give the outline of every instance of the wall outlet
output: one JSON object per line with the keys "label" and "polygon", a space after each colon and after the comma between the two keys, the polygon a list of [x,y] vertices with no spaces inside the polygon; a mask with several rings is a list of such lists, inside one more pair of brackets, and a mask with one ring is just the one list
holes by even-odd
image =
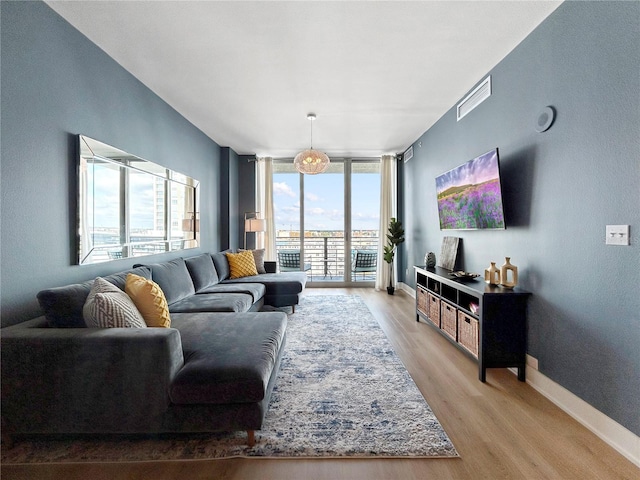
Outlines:
{"label": "wall outlet", "polygon": [[629,225],[606,225],[606,238],[605,243],[608,245],[630,245],[629,238]]}

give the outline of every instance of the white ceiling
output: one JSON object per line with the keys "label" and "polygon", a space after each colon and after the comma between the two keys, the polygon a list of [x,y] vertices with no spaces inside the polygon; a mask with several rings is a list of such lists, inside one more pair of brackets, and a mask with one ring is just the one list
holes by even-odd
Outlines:
{"label": "white ceiling", "polygon": [[483,77],[559,5],[559,1],[285,1],[46,1],[49,5],[108,54],[218,144],[233,148],[237,153],[290,157],[310,145],[310,123],[305,116],[312,111],[318,116],[313,126],[314,146],[332,156],[376,156],[403,151],[476,85]]}

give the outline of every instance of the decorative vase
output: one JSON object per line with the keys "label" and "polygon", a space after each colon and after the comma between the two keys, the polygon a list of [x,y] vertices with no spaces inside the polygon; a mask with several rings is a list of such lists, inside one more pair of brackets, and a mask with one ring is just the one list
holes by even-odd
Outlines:
{"label": "decorative vase", "polygon": [[501,280],[500,276],[501,270],[496,266],[495,262],[490,262],[490,267],[486,269],[484,275],[485,281],[491,285],[499,285]]}
{"label": "decorative vase", "polygon": [[510,263],[510,257],[505,257],[505,262],[502,266],[500,270],[500,283],[502,287],[507,288],[513,288],[517,285],[518,277],[518,268]]}
{"label": "decorative vase", "polygon": [[428,252],[425,256],[425,264],[427,268],[434,268],[436,264],[436,260],[435,253],[433,252]]}

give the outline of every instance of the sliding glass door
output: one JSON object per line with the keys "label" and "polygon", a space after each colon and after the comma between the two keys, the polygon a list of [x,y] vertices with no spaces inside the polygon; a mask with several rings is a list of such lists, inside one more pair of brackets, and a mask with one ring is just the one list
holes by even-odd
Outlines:
{"label": "sliding glass door", "polygon": [[332,162],[327,170],[323,174],[303,176],[304,195],[302,196],[304,207],[304,241],[305,257],[310,263],[312,267],[312,281],[340,280],[344,269],[345,212],[344,201],[345,183],[344,162]]}
{"label": "sliding glass door", "polygon": [[332,159],[329,169],[320,175],[300,175],[295,169],[291,161],[274,161],[273,173],[274,208],[276,235],[276,247],[279,253],[281,266],[290,260],[283,258],[300,258],[297,269],[306,270],[311,285],[344,285],[353,282],[368,282],[372,284],[375,279],[376,256],[378,241],[380,179],[379,160],[358,161],[349,159],[341,160]]}
{"label": "sliding glass door", "polygon": [[350,252],[351,258],[351,280],[355,282],[375,282],[375,273],[377,266],[377,251],[380,238],[379,232],[380,192],[380,161],[351,162],[351,203],[350,230],[351,248]]}

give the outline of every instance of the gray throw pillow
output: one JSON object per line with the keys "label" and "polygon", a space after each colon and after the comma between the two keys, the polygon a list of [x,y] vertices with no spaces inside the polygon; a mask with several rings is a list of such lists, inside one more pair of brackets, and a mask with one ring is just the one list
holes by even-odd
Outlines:
{"label": "gray throw pillow", "polygon": [[[251,250],[253,254],[258,274],[265,274],[267,273],[265,269],[264,263],[265,249],[257,249],[255,250]],[[243,249],[239,249],[239,251],[243,251]]]}
{"label": "gray throw pillow", "polygon": [[146,324],[142,316],[129,296],[117,287],[102,278],[98,277],[94,282],[83,308],[83,316],[87,327],[102,328],[146,328]]}

